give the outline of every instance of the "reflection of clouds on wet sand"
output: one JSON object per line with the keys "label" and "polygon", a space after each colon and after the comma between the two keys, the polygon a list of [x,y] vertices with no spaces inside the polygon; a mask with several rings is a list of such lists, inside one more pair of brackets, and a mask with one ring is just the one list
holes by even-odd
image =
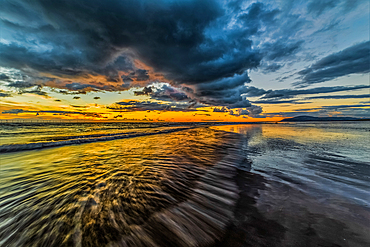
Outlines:
{"label": "reflection of clouds on wet sand", "polygon": [[310,124],[279,125],[274,124],[225,126],[211,127],[221,130],[239,133],[245,137],[243,148],[246,154],[249,165],[240,170],[237,177],[239,188],[241,192],[235,213],[236,217],[224,240],[217,246],[243,246],[246,242],[251,246],[313,246],[367,246],[370,242],[368,234],[370,230],[370,211],[368,203],[369,196],[368,191],[369,164],[366,159],[369,144],[366,140],[370,126],[365,123]]}

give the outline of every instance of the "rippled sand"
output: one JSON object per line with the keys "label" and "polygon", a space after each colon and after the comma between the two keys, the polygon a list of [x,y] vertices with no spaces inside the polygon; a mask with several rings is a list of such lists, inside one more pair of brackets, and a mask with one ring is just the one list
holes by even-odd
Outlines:
{"label": "rippled sand", "polygon": [[125,240],[125,236],[132,237],[141,225],[153,220],[153,214],[162,211],[186,201],[191,197],[195,200],[194,189],[196,182],[214,167],[227,153],[235,134],[227,134],[207,129],[193,129],[169,134],[86,144],[4,154],[2,156],[0,216],[0,240],[2,246],[100,246],[108,244],[114,245]]}

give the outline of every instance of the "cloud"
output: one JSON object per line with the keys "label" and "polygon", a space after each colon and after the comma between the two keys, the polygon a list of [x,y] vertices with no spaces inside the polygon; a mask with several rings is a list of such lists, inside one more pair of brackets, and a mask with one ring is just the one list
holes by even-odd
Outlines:
{"label": "cloud", "polygon": [[334,95],[322,96],[318,96],[308,97],[304,99],[359,99],[366,98],[370,99],[370,94],[363,94],[361,95]]}
{"label": "cloud", "polygon": [[39,116],[41,112],[42,113],[48,113],[56,115],[67,115],[65,116],[72,115],[82,115],[86,117],[101,118],[107,118],[99,113],[93,112],[82,112],[76,111],[78,112],[72,111],[62,111],[54,110],[56,111],[48,110],[42,110],[38,111],[34,110],[12,109],[11,110],[7,110],[2,112],[2,114],[15,114],[32,113],[36,113],[36,116]]}
{"label": "cloud", "polygon": [[248,96],[249,97],[255,97],[264,95],[264,94],[268,92],[266,90],[261,88],[257,88],[253,86],[248,86],[244,91],[244,95]]}
{"label": "cloud", "polygon": [[370,72],[370,62],[369,58],[370,54],[370,41],[367,41],[354,45],[336,53],[334,53],[323,58],[313,64],[309,67],[305,69],[298,72],[301,77],[301,81],[296,82],[292,85],[303,87],[322,82],[328,81],[344,76],[352,74],[364,74]]}
{"label": "cloud", "polygon": [[297,109],[291,112],[284,112],[265,114],[270,116],[279,115],[286,117],[292,117],[301,115],[318,116],[324,117],[325,116],[346,116],[364,118],[370,118],[370,104],[358,104],[356,105],[337,105],[323,106],[315,108],[307,108]]}
{"label": "cloud", "polygon": [[118,112],[133,111],[182,111],[186,112],[193,111],[200,111],[198,108],[197,110],[195,105],[192,106],[187,104],[181,103],[162,103],[147,101],[121,101],[123,102],[119,102],[115,103],[115,105],[107,107],[107,109]]}
{"label": "cloud", "polygon": [[265,53],[265,58],[270,61],[278,61],[284,58],[291,56],[297,52],[301,47],[304,42],[303,40],[295,41],[288,41],[281,39],[277,41],[272,43],[266,43],[263,48],[266,54]]}
{"label": "cloud", "polygon": [[[266,90],[261,88],[257,88],[253,86],[249,86],[244,90],[243,95],[247,97],[257,97],[264,96],[260,98],[266,100],[260,101],[253,101],[253,103],[269,103],[273,104],[286,103],[297,103],[296,100],[290,100],[282,101],[281,99],[291,98],[295,97],[299,95],[305,95],[325,93],[339,92],[357,90],[370,88],[370,86],[366,85],[358,85],[354,86],[346,86],[324,87],[320,87],[309,89],[292,89],[270,90]],[[326,97],[330,97],[328,96],[319,96],[316,98]],[[275,99],[273,100],[267,101],[267,99]],[[311,99],[310,97],[305,99]]]}
{"label": "cloud", "polygon": [[35,111],[19,109],[10,109],[12,110],[8,110],[1,112],[4,114],[11,114],[28,113],[53,113],[70,114],[85,114],[80,112],[63,111]]}
{"label": "cloud", "polygon": [[221,113],[229,112],[229,110],[225,107],[217,108],[216,106],[213,110],[213,112],[223,112]]}
{"label": "cloud", "polygon": [[244,116],[259,117],[257,116],[263,112],[262,107],[253,105],[253,106],[248,107],[244,109],[241,108],[232,110],[229,111],[229,115],[240,116],[246,115]]}
{"label": "cloud", "polygon": [[135,96],[145,95],[150,96],[152,99],[164,101],[170,101],[174,102],[181,101],[187,101],[191,102],[192,100],[187,96],[185,88],[176,88],[166,83],[161,83],[161,85],[156,84],[152,86],[149,86],[145,87],[140,91],[134,91]]}
{"label": "cloud", "polygon": [[3,73],[1,74],[0,75],[0,81],[9,81],[10,79],[10,77]]}
{"label": "cloud", "polygon": [[272,117],[276,116],[285,117],[292,117],[306,115],[310,116],[325,117],[335,116],[340,117],[352,117],[365,118],[370,119],[370,105],[366,104],[358,105],[344,105],[324,106],[316,108],[307,108],[297,109],[293,111],[289,112],[272,112],[262,114],[265,116]]}
{"label": "cloud", "polygon": [[348,12],[358,5],[358,3],[361,1],[357,0],[312,0],[307,6],[307,12],[310,13],[314,14],[315,18],[326,12],[337,7],[337,6],[341,6],[343,10],[344,13]]}
{"label": "cloud", "polygon": [[[250,103],[240,96],[244,83],[250,82],[247,74],[248,70],[259,66],[263,53],[252,47],[252,36],[260,33],[264,26],[274,23],[279,10],[270,8],[262,3],[254,3],[249,6],[240,7],[240,13],[229,12],[232,5],[228,6],[219,0],[158,1],[154,4],[150,0],[136,1],[124,1],[112,0],[108,4],[95,0],[88,2],[67,0],[59,2],[40,1],[18,1],[12,4],[5,2],[3,8],[8,11],[0,23],[10,39],[5,43],[0,43],[0,66],[12,67],[34,79],[31,84],[41,79],[45,81],[45,85],[72,91],[91,90],[120,91],[133,87],[137,83],[150,83],[161,78],[170,82],[175,87],[180,88],[187,87],[193,90],[193,94],[166,95],[173,98],[190,97],[196,101],[201,94],[199,102],[206,104],[246,106]],[[213,86],[217,87],[217,96],[211,92]],[[241,83],[240,76],[246,79]]]}
{"label": "cloud", "polygon": [[85,91],[74,91],[70,92],[72,91],[62,90],[57,90],[59,91],[55,91],[58,93],[68,95],[84,94],[88,93]]}
{"label": "cloud", "polygon": [[357,85],[355,86],[345,86],[325,87],[321,87],[309,89],[293,89],[271,90],[267,90],[262,99],[279,98],[291,98],[300,95],[318,94],[323,93],[328,93],[345,91],[349,91],[363,89],[370,88],[370,86],[368,85]]}
{"label": "cloud", "polygon": [[349,108],[359,108],[370,107],[370,105],[368,104],[359,104],[355,105],[338,105],[324,106],[317,108],[312,109],[312,108],[303,109],[299,109],[299,111],[317,110],[326,109],[333,109],[335,110]]}
{"label": "cloud", "polygon": [[69,105],[75,108],[88,108],[88,106],[83,106],[73,105]]}
{"label": "cloud", "polygon": [[[112,0],[108,3],[98,0],[82,1],[74,0],[54,1],[34,0],[4,1],[1,11],[2,16],[0,23],[5,42],[0,42],[0,66],[17,69],[28,78],[23,84],[23,88],[41,85],[62,89],[59,93],[70,94],[85,93],[91,91],[121,91],[143,86],[146,90],[135,91],[135,95],[146,95],[154,99],[168,101],[189,101],[207,105],[234,108],[252,107],[244,95],[248,94],[246,85],[250,82],[249,71],[260,67],[263,73],[276,72],[290,62],[295,61],[296,54],[301,51],[305,44],[305,39],[300,38],[296,33],[311,21],[312,17],[296,14],[288,7],[299,4],[284,0],[281,4],[242,1],[200,0],[175,1],[163,0],[154,1],[148,0]],[[308,3],[307,12],[318,16],[336,6],[332,1],[326,1],[318,4],[315,0]],[[162,87],[155,90],[151,85],[155,82],[168,82],[167,88]],[[301,73],[303,84],[311,83],[311,75]],[[350,5],[349,0],[337,3],[338,6]],[[22,83],[13,83],[13,87],[22,88]]]}
{"label": "cloud", "polygon": [[137,96],[144,95],[148,95],[152,93],[153,92],[152,87],[144,87],[142,91],[134,91],[134,94]]}
{"label": "cloud", "polygon": [[5,90],[0,90],[0,97],[12,97],[11,93],[9,92],[3,91]]}
{"label": "cloud", "polygon": [[[18,94],[22,94],[26,93],[39,95],[41,96],[48,97],[48,95],[46,92],[42,91],[42,86],[38,84],[34,84],[26,81],[14,81],[16,82],[12,82],[7,85],[9,87],[16,88],[18,92]],[[27,90],[27,88],[32,88],[30,87],[34,87],[34,89],[31,89]]]}
{"label": "cloud", "polygon": [[325,12],[325,11],[333,8],[336,7],[339,2],[338,0],[314,0],[310,2],[307,7],[307,11],[310,13],[314,13],[317,17],[318,16]]}
{"label": "cloud", "polygon": [[36,85],[30,82],[24,81],[14,81],[16,82],[12,82],[7,85],[8,87],[12,87],[20,89],[28,88],[36,86]]}
{"label": "cloud", "polygon": [[261,100],[259,101],[253,101],[253,103],[258,104],[303,104],[312,103],[310,102],[303,102],[295,100]]}
{"label": "cloud", "polygon": [[283,67],[283,65],[281,64],[275,63],[271,63],[273,64],[266,65],[262,67],[262,72],[265,73],[275,72]]}
{"label": "cloud", "polygon": [[20,92],[20,94],[27,93],[34,94],[46,97],[48,97],[48,94],[46,92],[42,91],[40,91],[42,90],[38,88],[34,90],[24,90]]}
{"label": "cloud", "polygon": [[320,29],[316,31],[315,30],[315,34],[330,31],[338,27],[341,22],[341,20],[331,20],[330,23],[329,23]]}

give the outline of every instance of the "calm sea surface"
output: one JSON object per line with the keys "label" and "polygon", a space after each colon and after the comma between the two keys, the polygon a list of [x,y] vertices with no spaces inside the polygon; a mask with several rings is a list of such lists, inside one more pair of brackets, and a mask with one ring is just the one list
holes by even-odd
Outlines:
{"label": "calm sea surface", "polygon": [[[238,173],[235,177],[235,183],[239,186],[240,196],[233,211],[234,217],[226,229],[222,238],[214,242],[218,246],[368,246],[370,225],[370,122],[337,122],[332,123],[296,123],[208,126],[127,123],[39,124],[1,124],[0,129],[0,191],[0,246],[119,246],[123,237],[130,234],[136,226],[145,225],[156,212],[162,212],[188,200],[202,177],[229,153],[228,146],[237,144],[245,159],[238,165]],[[153,244],[165,243],[147,230]],[[166,229],[170,232],[176,232],[174,226]],[[133,239],[130,245],[136,245]]]}

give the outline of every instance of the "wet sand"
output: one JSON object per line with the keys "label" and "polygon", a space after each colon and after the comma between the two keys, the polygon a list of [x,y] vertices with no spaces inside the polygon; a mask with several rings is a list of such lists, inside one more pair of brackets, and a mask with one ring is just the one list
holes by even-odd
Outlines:
{"label": "wet sand", "polygon": [[[55,149],[45,149],[39,162],[45,162],[45,157],[54,157],[54,166],[60,164],[60,168],[66,169],[67,178],[82,174],[81,179],[89,177],[87,185],[75,182],[76,178],[62,185],[68,190],[61,196],[42,198],[42,193],[32,192],[33,197],[17,197],[20,193],[4,197],[0,209],[4,210],[0,216],[4,220],[0,227],[0,245],[5,246],[185,246],[340,246],[369,246],[370,212],[368,208],[353,204],[339,197],[328,200],[320,200],[286,184],[268,179],[262,175],[251,171],[253,164],[246,149],[249,139],[239,134],[204,128],[200,128],[165,134],[161,140],[160,135],[135,139],[138,146],[132,149],[132,140],[117,140],[110,143],[83,144],[86,149],[96,148],[94,156],[90,154],[79,161],[81,168],[77,167],[75,159],[65,161],[65,157],[55,158],[55,150],[67,150],[76,157],[81,157],[81,151],[67,147]],[[42,170],[38,162],[36,168],[44,178],[48,174],[48,181],[61,176]],[[26,154],[25,159],[37,155],[37,150],[20,154]],[[8,160],[19,157],[17,153],[7,153]],[[207,143],[197,142],[200,136],[209,138]],[[26,185],[31,178],[23,179],[19,176],[20,181]],[[60,194],[60,188],[47,186]],[[30,201],[34,207],[22,208]],[[160,149],[166,145],[169,149],[164,151]],[[134,165],[122,166],[123,162]],[[127,156],[131,154],[135,154],[131,159]],[[100,164],[93,164],[101,159]],[[14,195],[15,201],[9,196]],[[9,187],[8,191],[15,190]]]}
{"label": "wet sand", "polygon": [[329,247],[338,246],[370,246],[370,212],[368,209],[342,201],[338,200],[336,205],[319,202],[315,199],[291,187],[272,181],[268,181],[261,175],[239,169],[236,178],[240,192],[232,220],[231,224],[228,228],[224,238],[213,245],[218,247],[225,246],[321,246]]}

